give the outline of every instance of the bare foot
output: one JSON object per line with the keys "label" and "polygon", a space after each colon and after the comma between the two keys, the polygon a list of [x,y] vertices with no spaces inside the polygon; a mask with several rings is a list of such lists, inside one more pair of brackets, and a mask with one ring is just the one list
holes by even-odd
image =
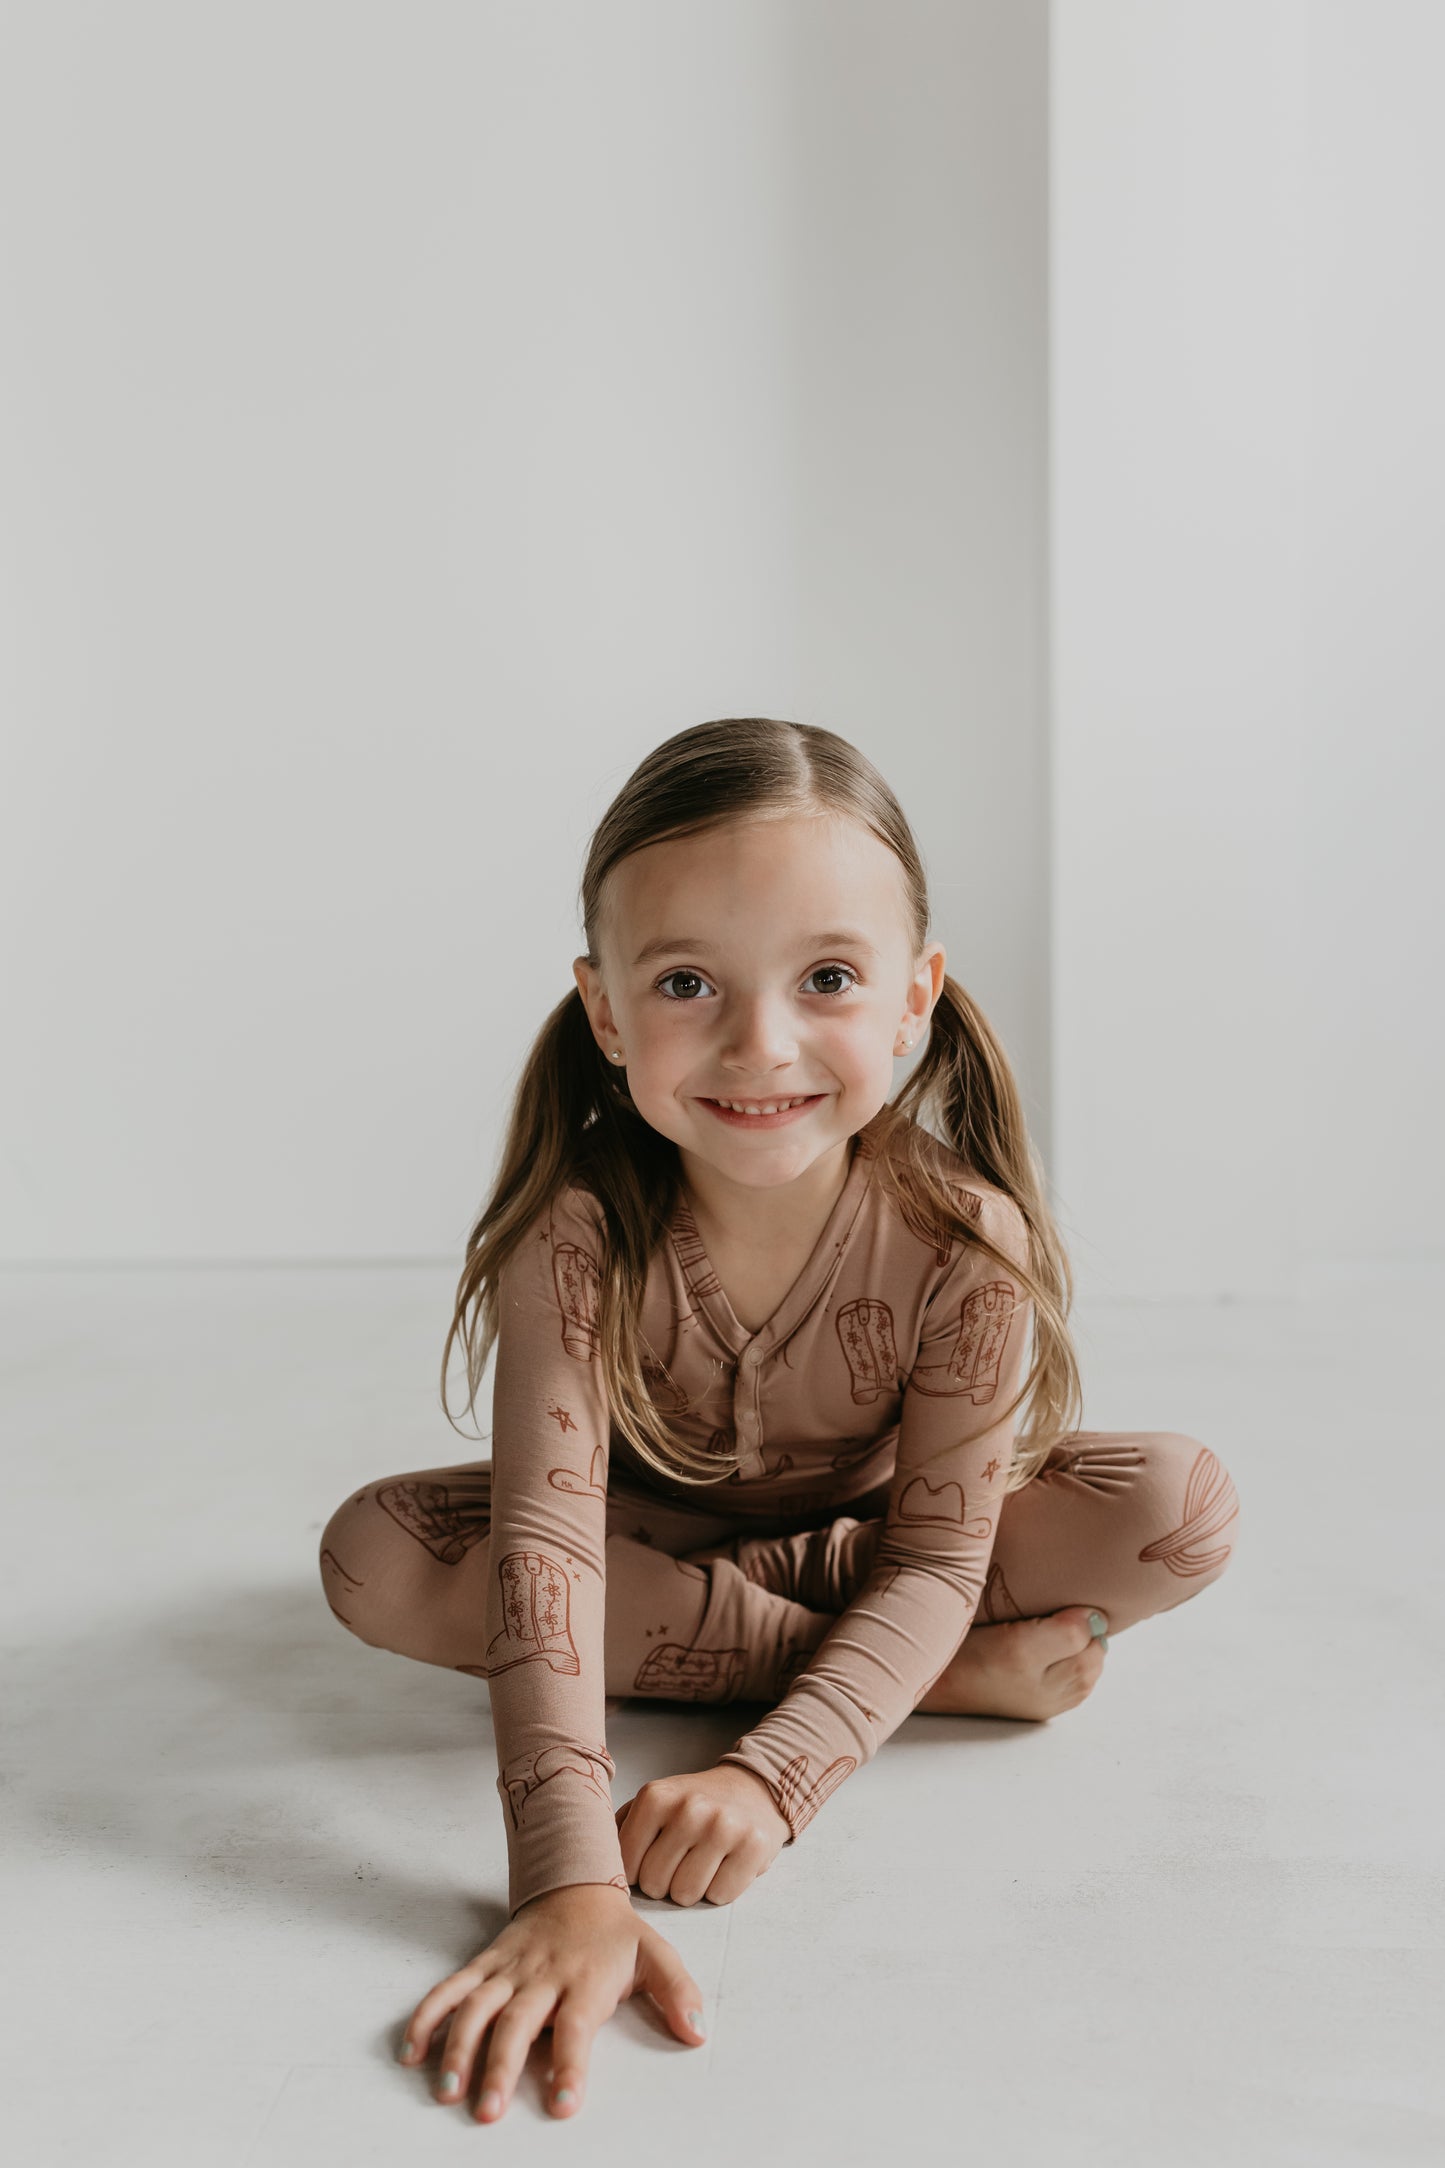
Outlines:
{"label": "bare foot", "polygon": [[1104,1665],[1104,1646],[1090,1632],[1090,1607],[1073,1606],[1042,1618],[971,1627],[955,1656],[917,1706],[917,1712],[981,1715],[1045,1721],[1083,1702],[1097,1682]]}

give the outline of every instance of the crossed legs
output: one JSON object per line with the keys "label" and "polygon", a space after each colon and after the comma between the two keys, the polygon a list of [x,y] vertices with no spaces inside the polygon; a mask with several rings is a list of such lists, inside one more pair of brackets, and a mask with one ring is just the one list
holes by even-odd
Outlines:
{"label": "crossed legs", "polygon": [[[1210,1448],[1180,1433],[1079,1431],[1058,1446],[1034,1481],[1005,1498],[977,1618],[956,1659],[919,1708],[1026,1716],[1048,1715],[1082,1697],[1098,1674],[1086,1608],[1104,1613],[1110,1635],[1190,1599],[1222,1574],[1231,1554],[1240,1509],[1232,1479]],[[614,1485],[608,1493],[604,1678],[608,1695],[701,1701],[775,1700],[868,1578],[887,1495],[875,1494],[822,1528],[758,1534],[756,1518],[715,1514]],[[328,1602],[340,1621],[372,1645],[483,1676],[485,1590],[489,1561],[490,1463],[478,1462],[402,1474],[368,1485],[337,1509],[321,1538],[321,1571]],[[1042,1701],[1032,1682],[1046,1660],[1071,1666]],[[1052,1637],[985,1630],[1024,1620],[1049,1622]],[[744,1651],[724,1676],[709,1652]]]}

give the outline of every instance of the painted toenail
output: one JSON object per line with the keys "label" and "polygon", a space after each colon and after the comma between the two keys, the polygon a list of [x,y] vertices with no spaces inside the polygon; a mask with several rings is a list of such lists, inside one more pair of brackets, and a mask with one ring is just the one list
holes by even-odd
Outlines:
{"label": "painted toenail", "polygon": [[1108,1625],[1106,1618],[1096,1610],[1091,1610],[1089,1614],[1089,1625],[1091,1636],[1101,1638],[1107,1635]]}

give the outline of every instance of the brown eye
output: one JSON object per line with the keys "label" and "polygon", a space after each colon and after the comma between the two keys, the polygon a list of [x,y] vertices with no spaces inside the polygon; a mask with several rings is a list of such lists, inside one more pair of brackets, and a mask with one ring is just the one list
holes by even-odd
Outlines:
{"label": "brown eye", "polygon": [[[665,975],[657,984],[657,990],[660,992],[674,981],[679,979],[692,982],[696,985],[707,984],[695,971],[679,969]],[[664,997],[673,1000],[683,1000],[695,998],[691,995],[678,995],[674,993]]]}
{"label": "brown eye", "polygon": [[[844,974],[852,983],[856,975],[847,966],[820,966],[809,976],[813,979]],[[818,990],[829,997],[834,998],[850,989],[846,987],[818,988]]]}

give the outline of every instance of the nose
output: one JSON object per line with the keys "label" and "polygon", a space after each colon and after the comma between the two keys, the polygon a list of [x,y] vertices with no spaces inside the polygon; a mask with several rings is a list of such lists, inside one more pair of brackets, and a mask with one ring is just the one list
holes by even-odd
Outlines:
{"label": "nose", "polygon": [[724,1024],[724,1036],[720,1059],[722,1066],[751,1078],[761,1078],[774,1071],[795,1065],[798,1051],[794,1022],[783,1000],[761,994],[753,999],[740,998],[731,1003]]}

